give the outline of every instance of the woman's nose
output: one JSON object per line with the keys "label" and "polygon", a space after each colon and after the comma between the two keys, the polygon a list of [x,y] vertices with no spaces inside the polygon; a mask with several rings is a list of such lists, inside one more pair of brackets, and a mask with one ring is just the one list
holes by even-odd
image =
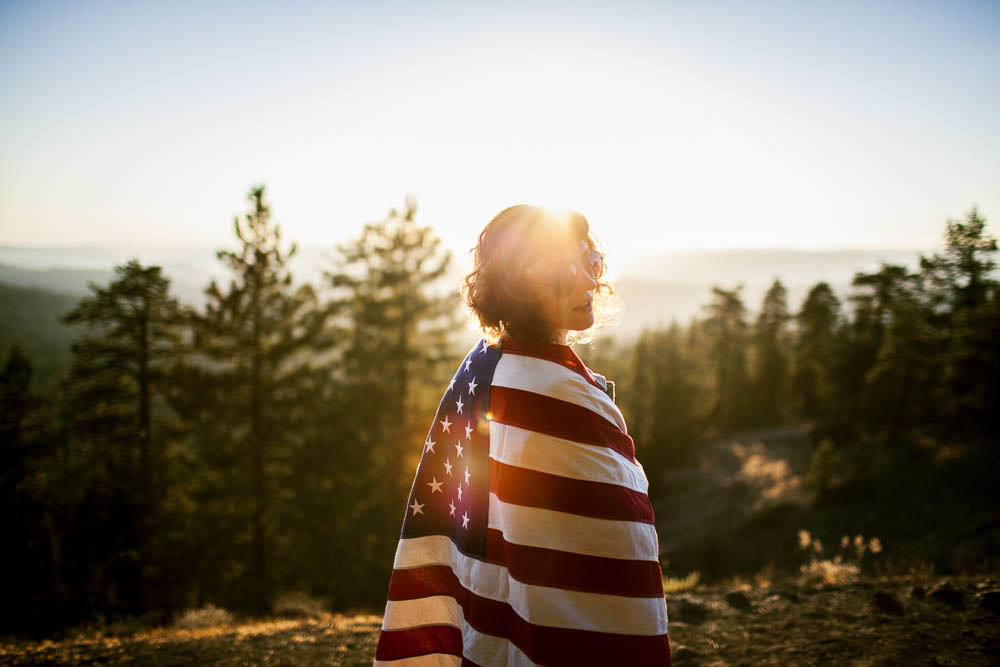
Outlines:
{"label": "woman's nose", "polygon": [[596,288],[597,284],[596,280],[589,271],[584,270],[579,273],[583,273],[585,284],[586,285],[585,290],[590,290]]}

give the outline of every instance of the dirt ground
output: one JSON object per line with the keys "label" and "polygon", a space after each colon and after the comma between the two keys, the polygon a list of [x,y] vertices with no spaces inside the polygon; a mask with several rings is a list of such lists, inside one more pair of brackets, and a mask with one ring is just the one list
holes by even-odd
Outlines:
{"label": "dirt ground", "polygon": [[[919,579],[911,577],[862,581],[844,585],[809,588],[788,584],[745,590],[704,586],[668,596],[670,635],[676,665],[1000,665],[1000,585],[996,575]],[[113,636],[91,632],[60,641],[31,642],[0,639],[0,663],[15,665],[371,665],[381,618],[375,615],[325,615],[307,619],[275,619],[221,625],[195,630],[163,628]]]}

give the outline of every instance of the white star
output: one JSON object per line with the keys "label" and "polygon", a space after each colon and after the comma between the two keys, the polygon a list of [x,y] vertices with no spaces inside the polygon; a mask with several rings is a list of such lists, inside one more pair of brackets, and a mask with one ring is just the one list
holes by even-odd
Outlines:
{"label": "white star", "polygon": [[465,472],[465,481],[467,485],[469,484],[470,474],[468,467],[466,467]]}
{"label": "white star", "polygon": [[425,444],[425,451],[435,452],[434,447],[436,443],[435,442],[430,440],[429,436],[427,440],[424,444]]}
{"label": "white star", "polygon": [[454,504],[453,502],[449,502],[450,512],[450,516],[455,516],[455,513],[457,508]]}
{"label": "white star", "polygon": [[417,514],[423,514],[422,507],[423,509],[424,504],[419,504],[415,498],[414,503],[408,507],[413,508],[413,517]]}
{"label": "white star", "polygon": [[452,474],[451,469],[452,471],[452,465],[448,459],[447,458],[444,464],[448,475],[451,476]]}
{"label": "white star", "polygon": [[457,451],[457,455],[458,459],[463,457],[463,452],[464,448],[461,443],[461,441],[458,441],[455,446],[455,447]]}
{"label": "white star", "polygon": [[487,342],[483,339],[481,347],[479,351],[482,353],[486,353],[486,352],[488,348]]}
{"label": "white star", "polygon": [[451,422],[448,421],[446,416],[445,420],[444,420],[440,422],[442,426],[443,432],[450,432],[450,430]]}
{"label": "white star", "polygon": [[455,378],[453,377],[450,382],[449,385],[448,389],[449,391],[453,389]]}
{"label": "white star", "polygon": [[465,366],[465,370],[469,370],[470,367],[472,362],[471,357],[470,358],[466,360]]}
{"label": "white star", "polygon": [[462,488],[459,484],[458,488],[457,486],[458,498],[460,502],[462,499],[462,495],[463,493]]}
{"label": "white star", "polygon": [[[441,487],[443,483],[436,480],[436,477],[432,477],[432,482],[426,484],[431,487],[432,493],[437,492],[443,493]],[[466,471],[466,481],[468,481],[468,471]]]}
{"label": "white star", "polygon": [[472,381],[468,383],[469,390],[469,394],[471,395],[475,395],[475,389],[478,385],[475,381],[475,377],[473,377]]}
{"label": "white star", "polygon": [[472,433],[473,429],[471,426],[471,422],[468,422],[466,427],[464,427],[466,432],[466,438],[469,439],[471,438],[471,431]]}
{"label": "white star", "polygon": [[463,513],[462,519],[463,523],[463,528],[467,529],[469,520],[467,513]]}
{"label": "white star", "polygon": [[462,398],[459,398],[456,403],[457,407],[457,412],[458,414],[462,414],[463,405],[464,405],[461,399]]}

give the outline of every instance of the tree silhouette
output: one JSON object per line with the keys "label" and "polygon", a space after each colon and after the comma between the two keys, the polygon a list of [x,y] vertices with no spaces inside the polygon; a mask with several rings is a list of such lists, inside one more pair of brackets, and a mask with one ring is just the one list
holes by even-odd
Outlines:
{"label": "tree silhouette", "polygon": [[789,370],[789,337],[787,326],[791,318],[787,306],[787,290],[778,278],[774,280],[764,297],[761,310],[754,325],[751,340],[754,363],[752,386],[752,410],[754,422],[760,425],[771,426],[781,423],[789,412],[786,406]]}
{"label": "tree silhouette", "polygon": [[[97,468],[87,470],[85,478],[91,485],[84,495],[97,513],[86,520],[100,523],[102,515],[113,536],[105,542],[112,551],[104,555],[95,575],[104,579],[103,569],[127,570],[130,583],[115,594],[131,610],[144,609],[152,603],[151,587],[166,567],[154,554],[152,544],[164,492],[165,440],[159,428],[163,421],[162,403],[168,370],[173,364],[182,322],[177,301],[169,295],[169,281],[158,266],[142,266],[136,258],[115,268],[114,277],[105,288],[91,282],[91,293],[63,318],[63,322],[82,326],[86,333],[72,343],[73,361],[64,383],[66,405],[72,416],[68,424],[70,440],[90,455]],[[154,403],[162,402],[158,413]],[[86,539],[81,533],[76,539]]]}
{"label": "tree silhouette", "polygon": [[834,391],[835,372],[838,352],[837,338],[840,321],[840,302],[827,282],[820,282],[811,288],[795,318],[797,331],[794,345],[793,372],[791,384],[802,415],[812,420],[828,413],[831,403],[835,398]]}
{"label": "tree silhouette", "polygon": [[716,286],[712,287],[713,299],[706,307],[710,315],[704,322],[704,327],[712,342],[712,353],[716,379],[716,404],[713,411],[713,421],[719,428],[735,428],[747,425],[749,411],[747,338],[748,328],[745,309],[740,293],[743,287],[742,283],[732,290],[725,290]]}
{"label": "tree silhouette", "polygon": [[[213,280],[206,290],[205,313],[197,318],[195,341],[202,373],[194,375],[204,401],[190,407],[200,428],[200,454],[217,473],[204,490],[205,498],[215,498],[214,511],[221,511],[220,520],[243,520],[249,527],[247,563],[238,549],[217,555],[221,563],[229,562],[223,578],[246,596],[243,600],[259,613],[270,609],[275,591],[274,553],[281,525],[276,519],[286,498],[283,489],[295,487],[288,474],[306,443],[303,437],[328,370],[322,359],[334,342],[324,333],[328,312],[320,307],[312,287],[308,283],[295,289],[287,263],[297,250],[294,243],[286,250],[282,248],[280,227],[273,222],[263,186],[257,186],[247,196],[253,206],[243,219],[234,218],[234,230],[241,247],[236,251],[220,250],[216,254],[234,275],[225,291]],[[237,529],[228,536],[239,544],[245,540]]]}
{"label": "tree silhouette", "polygon": [[[426,430],[444,386],[458,359],[452,342],[457,324],[458,293],[439,284],[451,261],[431,227],[416,223],[416,201],[408,197],[402,210],[391,209],[386,219],[366,225],[359,237],[338,246],[333,268],[325,273],[335,295],[334,304],[342,330],[346,332],[346,346],[337,370],[351,387],[350,411],[359,454],[350,470],[361,498],[359,523],[367,537],[343,546],[352,551],[342,558],[354,560],[370,558],[389,563],[399,528],[399,508],[404,505]],[[377,586],[370,584],[378,597],[385,593],[380,579]]]}

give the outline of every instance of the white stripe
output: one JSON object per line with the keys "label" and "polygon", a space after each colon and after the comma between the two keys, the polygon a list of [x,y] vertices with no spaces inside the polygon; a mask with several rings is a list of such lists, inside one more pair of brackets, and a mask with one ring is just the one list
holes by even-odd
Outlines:
{"label": "white stripe", "polygon": [[[522,652],[517,645],[505,638],[479,632],[463,621],[462,626],[463,649],[464,657],[480,665],[505,665],[509,667],[532,666],[536,664]],[[421,656],[389,661],[375,661],[374,666],[384,665],[388,667],[454,667],[461,664],[461,657],[448,654],[435,653]]]}
{"label": "white stripe", "polygon": [[579,405],[600,415],[619,428],[622,432],[627,433],[627,428],[621,412],[617,406],[605,392],[591,384],[579,373],[560,364],[547,360],[510,353],[504,353],[496,365],[492,385],[519,389],[541,394]]}
{"label": "white stripe", "polygon": [[446,595],[440,595],[411,600],[387,601],[382,626],[382,630],[399,630],[434,625],[448,625],[459,628],[464,617],[462,608],[454,598]]}
{"label": "white stripe", "polygon": [[403,658],[398,660],[384,661],[377,660],[373,663],[375,667],[383,666],[390,667],[460,667],[462,662],[461,657],[447,654],[434,653],[415,657]]}
{"label": "white stripe", "polygon": [[532,666],[536,664],[514,643],[507,639],[479,632],[465,622],[462,627],[463,645],[463,653],[466,658],[479,665],[504,665],[510,667]]}
{"label": "white stripe", "polygon": [[641,493],[647,493],[648,482],[641,465],[631,462],[610,448],[583,444],[532,431],[515,426],[493,422],[490,426],[490,458],[506,464],[569,478],[600,482],[622,486]]}
{"label": "white stripe", "polygon": [[[511,577],[506,567],[478,560],[462,554],[450,539],[442,535],[399,540],[396,570],[431,565],[448,565],[464,588],[481,597],[507,603],[523,619],[534,625],[633,635],[660,635],[667,631],[666,605],[662,597],[632,597],[576,591],[522,583]],[[401,610],[393,609],[393,629],[434,624],[455,625],[454,613],[461,615],[461,609],[456,602],[453,607],[440,603],[441,596],[406,601]],[[386,606],[386,619],[390,618],[390,604],[403,605],[404,601],[390,602]],[[399,622],[413,622],[414,626],[400,625]],[[427,600],[426,607],[413,605]]]}
{"label": "white stripe", "polygon": [[544,509],[520,506],[504,502],[491,492],[489,498],[489,527],[500,530],[507,541],[518,544],[613,558],[658,561],[658,544],[655,526],[647,523],[601,519]]}

